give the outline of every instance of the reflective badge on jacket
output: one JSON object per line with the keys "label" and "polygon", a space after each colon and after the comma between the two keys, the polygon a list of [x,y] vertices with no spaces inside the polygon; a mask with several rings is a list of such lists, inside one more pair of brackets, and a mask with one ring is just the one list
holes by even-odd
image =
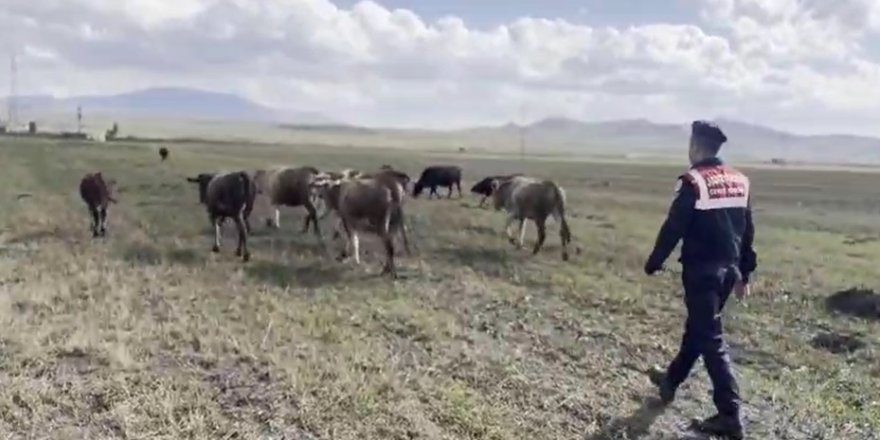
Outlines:
{"label": "reflective badge on jacket", "polygon": [[746,176],[730,168],[722,166],[696,168],[687,173],[689,180],[699,189],[699,197],[695,205],[696,210],[709,210],[733,208],[748,208],[749,196],[749,181]]}

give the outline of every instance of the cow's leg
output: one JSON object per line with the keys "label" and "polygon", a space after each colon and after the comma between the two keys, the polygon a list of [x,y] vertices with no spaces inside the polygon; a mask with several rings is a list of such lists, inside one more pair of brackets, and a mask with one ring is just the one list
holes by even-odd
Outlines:
{"label": "cow's leg", "polygon": [[454,184],[449,184],[449,191],[447,197],[447,199],[451,199],[454,189]]}
{"label": "cow's leg", "polygon": [[220,251],[221,224],[221,219],[216,216],[212,214],[211,217],[211,222],[214,228],[214,244],[211,251],[216,253]]}
{"label": "cow's leg", "polygon": [[359,233],[355,230],[351,230],[351,236],[350,240],[353,254],[356,265],[360,265],[359,250]]}
{"label": "cow's leg", "polygon": [[382,275],[389,275],[393,278],[397,278],[396,267],[394,261],[394,247],[392,237],[390,233],[387,232],[382,234],[382,240],[384,244],[386,252],[386,263],[382,271]]}
{"label": "cow's leg", "polygon": [[519,228],[519,236],[517,244],[517,247],[521,249],[524,245],[524,240],[526,232],[526,218],[522,218],[518,221],[520,221]]}
{"label": "cow's leg", "polygon": [[349,247],[351,243],[352,235],[352,230],[348,223],[344,218],[340,218],[340,222],[342,226],[343,231],[346,236],[346,241],[340,254],[338,258],[339,261],[343,261],[348,257],[349,253]]}
{"label": "cow's leg", "polygon": [[103,205],[100,209],[100,235],[102,236],[106,236],[106,229],[107,211],[107,207]]}
{"label": "cow's leg", "polygon": [[331,240],[337,240],[340,238],[341,234],[340,230],[342,229],[343,225],[342,219],[338,219],[334,228],[333,234]]}
{"label": "cow's leg", "polygon": [[479,207],[482,208],[485,206],[485,203],[488,197],[487,196],[483,196],[480,201],[479,203]]}
{"label": "cow's leg", "polygon": [[249,219],[253,209],[253,205],[251,205],[246,207],[243,213],[243,214],[244,223],[247,233],[251,235],[252,229]]}
{"label": "cow's leg", "polygon": [[400,216],[400,225],[399,225],[401,233],[405,250],[408,256],[412,254],[408,238],[407,228],[402,211],[399,216]]}
{"label": "cow's leg", "polygon": [[560,227],[560,238],[562,246],[562,259],[566,262],[569,258],[568,244],[572,242],[571,232],[563,213],[557,210],[553,214],[555,219]]}
{"label": "cow's leg", "polygon": [[236,256],[242,257],[244,262],[250,261],[250,255],[247,243],[247,231],[244,219],[242,213],[235,217],[235,222],[238,234],[238,246],[236,252]]}
{"label": "cow's leg", "polygon": [[273,211],[273,217],[270,218],[268,222],[270,227],[277,229],[281,228],[280,227],[280,205],[271,205],[270,209]]}
{"label": "cow's leg", "polygon": [[100,215],[97,207],[90,206],[89,209],[91,217],[90,228],[94,238],[99,236]]}
{"label": "cow's leg", "polygon": [[511,214],[507,218],[504,230],[509,242],[514,245],[516,244],[515,238],[513,236],[510,229],[513,224],[516,220],[515,216]]}
{"label": "cow's leg", "polygon": [[310,212],[306,212],[308,213],[304,219],[303,226],[300,232],[303,233],[307,233],[309,228],[309,226],[312,220],[312,216]]}
{"label": "cow's leg", "polygon": [[456,181],[456,186],[458,191],[459,197],[459,198],[463,198],[462,190],[461,188],[461,184],[460,180],[458,181]]}
{"label": "cow's leg", "polygon": [[431,188],[430,195],[429,193],[429,198],[434,198],[435,195],[438,199],[440,197],[437,191],[437,187],[434,185],[432,185]]}
{"label": "cow's leg", "polygon": [[309,201],[305,206],[308,212],[308,214],[306,218],[305,227],[303,231],[304,233],[308,231],[308,225],[310,221],[313,222],[314,230],[315,235],[322,241],[322,235],[319,226],[318,221],[318,217],[317,208]]}
{"label": "cow's leg", "polygon": [[546,237],[546,219],[536,219],[535,222],[537,228],[538,238],[533,250],[533,254],[537,254],[543,245],[545,241]]}

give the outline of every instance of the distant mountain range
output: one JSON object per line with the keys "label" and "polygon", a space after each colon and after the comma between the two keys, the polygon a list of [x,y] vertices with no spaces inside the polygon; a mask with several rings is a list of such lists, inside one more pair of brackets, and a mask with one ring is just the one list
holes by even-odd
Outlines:
{"label": "distant mountain range", "polygon": [[331,124],[336,122],[318,113],[275,109],[260,105],[236,95],[232,94],[212,92],[188,88],[164,87],[144,89],[122,94],[101,96],[93,95],[59,98],[43,95],[21,96],[17,100],[19,110],[23,115],[32,114],[63,113],[73,114],[78,106],[82,106],[86,115],[104,115],[109,114],[133,117],[171,118],[280,123]]}
{"label": "distant mountain range", "polygon": [[[508,143],[518,141],[519,136],[523,134],[527,148],[533,151],[543,148],[570,152],[581,151],[607,154],[612,153],[624,155],[653,154],[683,154],[686,148],[690,132],[689,124],[661,124],[642,119],[588,122],[565,118],[547,118],[525,126],[510,124],[501,126],[466,129],[457,132],[462,136],[476,140],[482,138],[499,138],[508,139]],[[779,131],[771,128],[725,119],[715,121],[730,139],[724,147],[724,156],[764,160],[780,159],[790,161],[829,162],[880,162],[880,138],[846,135],[800,135]]]}
{"label": "distant mountain range", "polygon": [[[113,117],[148,117],[183,122],[188,119],[268,123],[286,133],[304,133],[329,132],[336,136],[394,136],[406,140],[414,137],[435,139],[439,145],[509,151],[516,150],[523,134],[528,153],[603,154],[623,155],[668,154],[682,155],[690,132],[687,124],[661,124],[642,119],[588,122],[558,117],[547,118],[522,127],[514,124],[453,130],[404,130],[358,127],[341,123],[319,113],[269,108],[236,95],[185,88],[166,87],[145,89],[116,95],[57,98],[49,96],[26,96],[18,98],[18,106],[22,115],[27,117],[49,113],[73,115],[78,105],[82,106],[87,117],[98,115]],[[780,159],[790,161],[857,163],[861,162],[880,163],[880,138],[845,135],[799,135],[732,120],[718,119],[718,123],[730,139],[724,150],[725,156],[762,160]]]}

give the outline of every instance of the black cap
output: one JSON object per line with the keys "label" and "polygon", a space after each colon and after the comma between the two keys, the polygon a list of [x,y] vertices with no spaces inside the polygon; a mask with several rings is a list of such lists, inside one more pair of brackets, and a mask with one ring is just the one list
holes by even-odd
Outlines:
{"label": "black cap", "polygon": [[720,145],[727,141],[727,137],[718,126],[711,122],[699,120],[692,122],[692,136],[704,138],[708,140],[713,141]]}

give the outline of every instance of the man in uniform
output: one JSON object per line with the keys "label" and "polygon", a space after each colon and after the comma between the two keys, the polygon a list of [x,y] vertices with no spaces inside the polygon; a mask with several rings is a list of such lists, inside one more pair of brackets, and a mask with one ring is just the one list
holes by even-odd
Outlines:
{"label": "man in uniform", "polygon": [[692,125],[689,152],[691,169],[678,179],[675,197],[666,220],[659,232],[654,249],[645,265],[645,272],[650,275],[659,271],[679,241],[683,240],[681,255],[687,319],[680,351],[665,371],[657,369],[649,373],[650,380],[659,388],[660,397],[666,405],[673,401],[677,389],[686,379],[697,360],[702,357],[713,385],[713,399],[719,414],[694,423],[694,428],[705,433],[738,440],[744,437],[740,414],[740,400],[738,386],[732,373],[727,347],[723,339],[721,313],[729,294],[733,291],[741,298],[749,294],[749,276],[756,268],[756,255],[752,247],[754,231],[750,206],[750,183],[746,176],[723,163],[717,156],[727,138],[716,125],[696,120]]}

